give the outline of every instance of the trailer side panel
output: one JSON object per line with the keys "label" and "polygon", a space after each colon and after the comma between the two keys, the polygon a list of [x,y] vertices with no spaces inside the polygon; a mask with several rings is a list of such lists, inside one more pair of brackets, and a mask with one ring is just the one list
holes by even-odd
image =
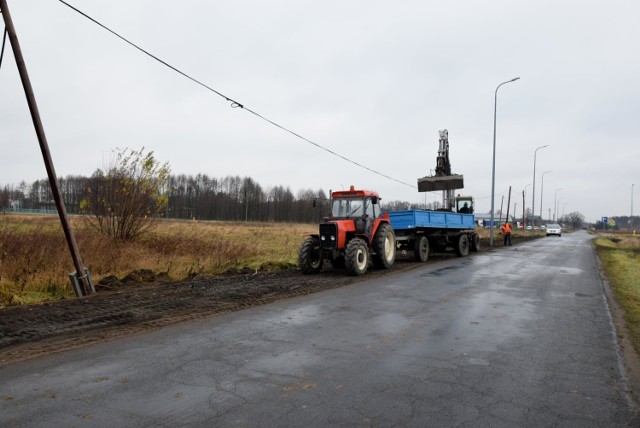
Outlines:
{"label": "trailer side panel", "polygon": [[419,229],[423,228],[436,229],[449,229],[453,230],[472,229],[475,227],[474,214],[465,214],[443,211],[413,210],[406,210],[404,211],[388,212],[392,227],[396,230]]}

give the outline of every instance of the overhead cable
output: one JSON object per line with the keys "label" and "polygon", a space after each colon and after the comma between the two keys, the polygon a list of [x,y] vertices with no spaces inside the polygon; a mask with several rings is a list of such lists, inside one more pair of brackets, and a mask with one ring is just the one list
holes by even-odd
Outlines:
{"label": "overhead cable", "polygon": [[357,166],[383,177],[396,182],[414,188],[418,187],[394,178],[354,161],[327,148],[301,135],[246,107],[241,103],[225,95],[193,77],[173,66],[132,42],[109,28],[75,7],[63,0],[58,0],[60,2],[120,39],[136,49],[183,76],[230,102],[232,108],[241,108],[274,126],[316,147]]}

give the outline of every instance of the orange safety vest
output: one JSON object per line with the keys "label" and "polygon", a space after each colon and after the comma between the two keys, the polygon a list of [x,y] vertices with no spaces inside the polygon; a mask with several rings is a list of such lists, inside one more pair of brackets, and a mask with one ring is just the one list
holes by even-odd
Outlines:
{"label": "orange safety vest", "polygon": [[501,228],[503,234],[511,234],[511,225],[508,223],[504,223]]}

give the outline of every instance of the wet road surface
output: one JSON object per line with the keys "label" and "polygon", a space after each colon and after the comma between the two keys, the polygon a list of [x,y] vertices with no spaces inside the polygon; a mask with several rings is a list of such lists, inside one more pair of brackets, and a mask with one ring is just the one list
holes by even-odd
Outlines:
{"label": "wet road surface", "polygon": [[0,426],[200,426],[233,427],[318,426],[514,427],[567,426],[591,427],[638,426],[634,405],[628,394],[624,370],[589,236],[582,231],[461,258],[452,258],[334,290],[171,327],[0,369]]}

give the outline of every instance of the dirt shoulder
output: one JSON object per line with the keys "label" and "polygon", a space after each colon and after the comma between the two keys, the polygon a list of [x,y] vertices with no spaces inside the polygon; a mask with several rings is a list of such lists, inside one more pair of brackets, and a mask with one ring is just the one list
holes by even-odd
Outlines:
{"label": "dirt shoulder", "polygon": [[189,320],[212,316],[293,297],[335,288],[394,272],[416,268],[419,264],[399,260],[390,271],[372,270],[362,277],[349,277],[342,272],[326,269],[318,275],[304,276],[296,269],[272,273],[260,271],[249,271],[212,277],[198,277],[178,282],[158,282],[126,286],[116,291],[102,291],[87,297],[63,300],[36,305],[10,307],[0,310],[0,366],[134,334]]}

